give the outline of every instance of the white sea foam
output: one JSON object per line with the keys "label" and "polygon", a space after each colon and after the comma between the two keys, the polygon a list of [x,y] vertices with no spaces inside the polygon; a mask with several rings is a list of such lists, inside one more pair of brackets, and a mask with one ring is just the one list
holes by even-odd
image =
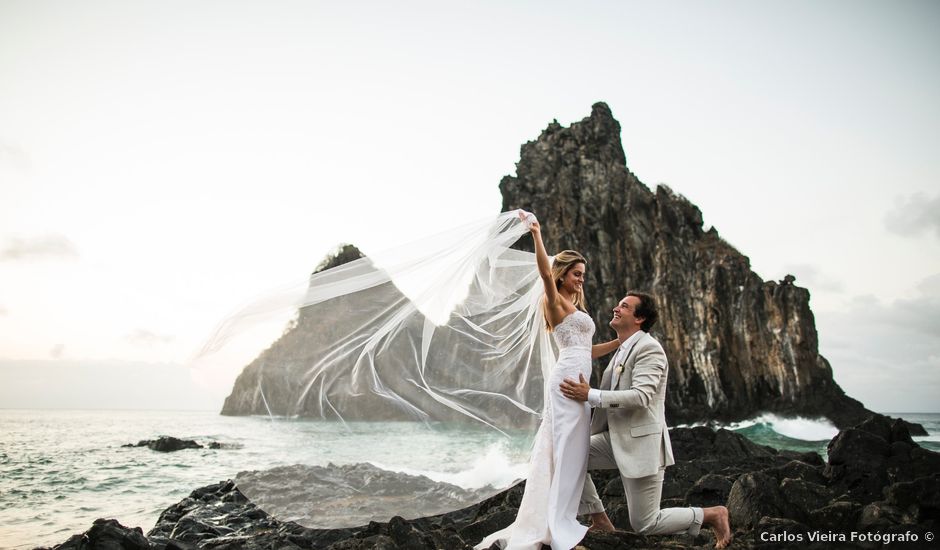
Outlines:
{"label": "white sea foam", "polygon": [[[827,419],[821,417],[817,418],[795,417],[785,417],[772,413],[765,413],[753,418],[722,425],[710,425],[717,428],[724,428],[734,431],[742,430],[757,425],[768,425],[775,433],[794,439],[806,441],[824,441],[829,440],[836,436],[839,430]],[[682,425],[682,427],[694,427],[711,424],[700,422],[688,425]]]}
{"label": "white sea foam", "polygon": [[781,417],[774,414],[765,414],[758,417],[757,422],[769,424],[775,432],[790,438],[808,441],[820,441],[829,440],[836,436],[839,431],[827,418],[807,418],[803,417],[787,418]]}
{"label": "white sea foam", "polygon": [[527,464],[512,461],[502,445],[495,444],[490,446],[482,456],[468,470],[453,472],[444,472],[429,470],[424,470],[370,462],[374,466],[387,470],[413,475],[422,475],[434,481],[447,483],[467,489],[478,489],[488,486],[499,488],[507,487],[527,476]]}

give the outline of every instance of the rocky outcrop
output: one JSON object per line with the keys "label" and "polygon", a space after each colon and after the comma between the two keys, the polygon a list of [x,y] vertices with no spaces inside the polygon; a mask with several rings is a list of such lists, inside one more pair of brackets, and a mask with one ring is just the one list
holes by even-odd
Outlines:
{"label": "rocky outcrop", "polygon": [[[598,327],[607,327],[611,309],[628,290],[645,290],[658,298],[661,314],[659,324],[651,332],[663,343],[671,365],[667,399],[667,418],[670,424],[745,419],[765,410],[788,415],[826,416],[840,428],[857,424],[871,414],[859,402],[846,396],[834,379],[829,363],[819,354],[817,334],[807,289],[796,286],[791,276],[780,282],[765,281],[750,269],[749,259],[720,237],[715,227],[705,230],[701,211],[685,198],[662,184],[652,192],[627,167],[620,137],[621,128],[606,104],[596,103],[589,117],[566,128],[553,121],[535,141],[523,144],[515,176],[507,176],[500,182],[504,210],[522,208],[536,212],[542,224],[544,241],[550,250],[577,249],[588,259],[589,282],[585,285],[589,308]],[[525,239],[519,246],[531,250],[531,239]],[[603,328],[598,330],[599,340],[610,336]]]}
{"label": "rocky outcrop", "polygon": [[[878,548],[888,537],[905,548],[934,548],[925,535],[940,528],[940,454],[922,448],[912,441],[903,423],[876,418],[841,432],[830,442],[828,464],[818,454],[780,451],[753,443],[732,432],[701,427],[671,429],[673,446],[678,462],[666,470],[662,507],[727,505],[735,535],[732,548]],[[59,549],[126,548],[136,550],[297,548],[343,550],[402,548],[420,549],[468,549],[486,535],[512,523],[521,500],[524,482],[472,506],[454,512],[408,520],[401,517],[347,529],[310,529],[273,517],[246,498],[233,481],[226,481],[200,488],[163,512],[145,539],[139,528],[129,529],[112,520],[97,520],[88,532],[69,538]],[[622,484],[616,471],[592,471],[593,479],[615,525],[623,531],[612,534],[589,533],[580,545],[591,550],[623,548],[651,549],[656,548],[684,549],[712,547],[715,538],[706,530],[694,539],[684,536],[645,536],[632,532]],[[362,498],[382,499],[382,491]]]}
{"label": "rocky outcrop", "polygon": [[240,472],[235,480],[240,492],[270,514],[302,524],[326,528],[365,524],[372,520],[387,520],[396,515],[409,519],[430,516],[456,509],[481,501],[498,491],[489,486],[476,490],[465,489],[445,482],[434,481],[424,476],[388,471],[367,463],[319,466],[299,465],[282,466],[259,471]]}
{"label": "rocky outcrop", "polygon": [[112,519],[97,519],[89,530],[83,533],[74,535],[62,544],[55,546],[56,550],[112,549],[129,550],[150,550],[152,546],[151,542],[145,537],[140,527],[129,528]]}
{"label": "rocky outcrop", "polygon": [[217,450],[220,449],[234,449],[241,448],[241,444],[235,443],[226,443],[215,441],[209,441],[204,445],[194,440],[182,439],[171,436],[160,436],[156,439],[152,440],[141,440],[135,444],[132,443],[121,445],[121,447],[145,447],[158,452],[173,452],[188,449],[201,449],[205,448]]}
{"label": "rocky outcrop", "polygon": [[135,444],[126,444],[121,447],[147,447],[152,450],[160,452],[172,452],[187,449],[200,449],[205,447],[193,440],[186,440],[170,436],[161,436],[157,439],[153,440],[142,440]]}
{"label": "rocky outcrop", "polygon": [[[732,522],[737,530],[755,534],[755,542],[819,543],[818,548],[830,547],[835,543],[850,543],[848,547],[875,548],[892,537],[910,547],[932,547],[925,534],[940,527],[940,500],[935,496],[940,480],[940,454],[924,449],[913,442],[903,422],[898,420],[891,422],[882,417],[873,416],[858,426],[842,431],[828,444],[828,462],[825,466],[795,462],[738,476],[731,488],[727,500]],[[911,540],[910,532],[918,537]],[[829,534],[828,540],[819,538]]]}

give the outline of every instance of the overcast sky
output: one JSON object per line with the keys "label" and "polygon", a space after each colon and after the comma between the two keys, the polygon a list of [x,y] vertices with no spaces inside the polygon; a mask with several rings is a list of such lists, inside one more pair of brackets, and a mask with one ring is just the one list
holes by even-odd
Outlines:
{"label": "overcast sky", "polygon": [[[879,412],[940,410],[940,216],[940,3],[928,1],[630,2],[237,2],[57,2],[0,0],[0,388],[0,407],[75,406],[221,407],[220,394],[191,389],[183,364],[225,313],[266,289],[305,275],[339,242],[353,242],[366,251],[381,250],[420,234],[499,212],[498,181],[514,171],[521,143],[534,139],[553,118],[566,125],[587,116],[594,101],[606,101],[620,122],[628,166],[650,188],[664,182],[700,207],[708,224],[751,259],[753,269],[766,280],[792,273],[811,293],[823,353],[845,391]],[[147,384],[158,397],[134,396]]]}

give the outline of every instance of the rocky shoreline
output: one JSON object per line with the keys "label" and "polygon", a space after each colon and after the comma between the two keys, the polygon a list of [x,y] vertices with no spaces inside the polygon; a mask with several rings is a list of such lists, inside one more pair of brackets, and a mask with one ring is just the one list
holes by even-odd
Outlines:
{"label": "rocky shoreline", "polygon": [[[661,506],[693,506],[728,505],[735,537],[730,548],[877,548],[888,545],[901,548],[937,548],[937,543],[926,538],[940,528],[940,454],[923,448],[913,441],[903,421],[875,415],[859,425],[843,430],[829,442],[827,463],[818,454],[781,451],[756,444],[732,432],[704,427],[671,429],[677,464],[667,470]],[[98,519],[87,532],[75,535],[54,549],[70,550],[87,549],[165,550],[190,549],[319,549],[342,550],[375,549],[465,549],[512,521],[522,495],[524,482],[479,503],[454,512],[408,520],[398,517],[353,528],[312,529],[272,517],[243,495],[231,479],[194,490],[188,497],[166,509],[146,536],[140,528],[129,528],[112,519]],[[613,534],[589,533],[580,545],[590,550],[663,548],[676,549],[711,548],[715,539],[705,530],[698,536],[646,536],[623,530]],[[591,473],[617,528],[629,528],[629,517],[620,480],[614,472],[600,471]]]}

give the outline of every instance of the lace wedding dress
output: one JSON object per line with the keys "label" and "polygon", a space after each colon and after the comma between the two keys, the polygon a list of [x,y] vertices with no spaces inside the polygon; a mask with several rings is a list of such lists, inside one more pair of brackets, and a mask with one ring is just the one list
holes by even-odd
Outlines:
{"label": "lace wedding dress", "polygon": [[488,536],[474,548],[486,549],[496,542],[504,549],[539,549],[543,543],[548,544],[555,550],[570,550],[586,535],[587,527],[577,521],[576,516],[585,477],[590,438],[590,408],[588,404],[569,399],[560,393],[559,385],[566,378],[578,380],[579,373],[589,380],[591,372],[591,345],[595,326],[589,315],[579,310],[566,317],[554,330],[554,337],[560,351],[555,365],[546,381],[546,396],[541,423],[535,438],[524,494],[515,522],[508,527]]}

